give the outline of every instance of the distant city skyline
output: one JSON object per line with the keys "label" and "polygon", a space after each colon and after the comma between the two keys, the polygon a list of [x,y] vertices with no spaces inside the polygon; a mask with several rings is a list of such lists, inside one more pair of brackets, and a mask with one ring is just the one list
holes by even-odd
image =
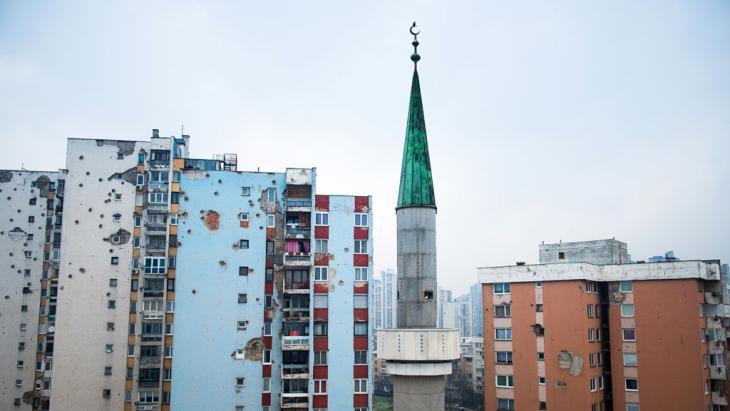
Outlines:
{"label": "distant city skyline", "polygon": [[621,2],[597,6],[575,1],[517,4],[472,1],[453,3],[288,4],[284,6],[223,2],[212,4],[185,1],[174,4],[138,2],[56,3],[7,2],[0,4],[0,117],[0,135],[5,144],[0,155],[1,168],[56,169],[64,166],[66,137],[144,140],[155,127],[165,136],[181,134],[181,126],[194,140],[191,156],[205,159],[222,150],[238,154],[239,170],[279,170],[288,166],[319,167],[318,190],[331,193],[348,192],[353,186],[374,197],[374,273],[396,265],[395,211],[411,70],[409,24],[416,19],[421,29],[419,72],[422,84],[438,215],[438,283],[462,295],[477,280],[476,267],[537,261],[536,243],[616,237],[630,242],[634,259],[646,259],[668,249],[685,259],[730,258],[730,214],[724,211],[730,200],[730,125],[726,119],[730,108],[730,24],[730,5],[723,2]]}

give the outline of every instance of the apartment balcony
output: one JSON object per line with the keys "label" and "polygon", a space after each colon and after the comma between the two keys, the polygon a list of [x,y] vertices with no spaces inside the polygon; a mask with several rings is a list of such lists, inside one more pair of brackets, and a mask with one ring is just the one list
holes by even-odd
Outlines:
{"label": "apartment balcony", "polygon": [[148,203],[147,205],[147,209],[153,211],[168,211],[168,207],[169,207],[168,203]]}
{"label": "apartment balcony", "polygon": [[715,405],[728,405],[728,398],[727,394],[723,391],[712,391],[712,404]]}
{"label": "apartment balcony", "polygon": [[139,361],[140,368],[141,367],[151,367],[149,366],[158,367],[161,363],[161,359],[162,358],[153,356],[154,357],[141,357]]}
{"label": "apartment balcony", "polygon": [[161,333],[157,334],[142,334],[140,338],[142,342],[161,342],[163,339],[163,335],[164,334]]}
{"label": "apartment balcony", "polygon": [[717,292],[705,292],[705,303],[708,304],[718,304],[722,303],[722,297],[721,293]]}
{"label": "apartment balcony", "polygon": [[[147,298],[162,297],[164,296],[164,290],[156,289],[144,289],[143,292],[143,296]],[[155,276],[157,275],[152,274],[154,275],[145,274],[146,277]]]}
{"label": "apartment balcony", "polygon": [[309,312],[309,308],[283,308],[283,321],[308,321],[310,317]]}
{"label": "apartment balcony", "polygon": [[308,401],[308,393],[281,393],[281,409],[308,409],[309,406]]}
{"label": "apartment balcony", "polygon": [[308,364],[284,364],[282,367],[281,379],[304,379],[308,380],[309,376],[308,369],[309,368]]}
{"label": "apartment balcony", "polygon": [[287,211],[297,211],[310,212],[312,207],[312,200],[309,198],[290,198],[286,200],[286,205]]}
{"label": "apartment balcony", "polygon": [[309,294],[310,287],[308,283],[300,283],[288,282],[284,281],[284,292],[291,294]]}
{"label": "apartment balcony", "polygon": [[726,380],[727,378],[726,368],[723,364],[723,366],[710,366],[710,379]]}
{"label": "apartment balcony", "polygon": [[160,385],[160,380],[140,380],[138,384],[139,388],[158,388]]}
{"label": "apartment balcony", "polygon": [[310,336],[282,336],[282,350],[309,350],[310,342]]}
{"label": "apartment balcony", "polygon": [[311,236],[311,227],[307,226],[302,226],[298,224],[286,224],[286,239],[309,239]]}
{"label": "apartment balcony", "polygon": [[292,267],[307,267],[311,265],[311,253],[302,253],[292,254],[286,253],[284,256],[284,265]]}
{"label": "apartment balcony", "polygon": [[140,404],[138,403],[136,407],[136,411],[156,411],[160,410],[160,405],[155,403],[150,403]]}

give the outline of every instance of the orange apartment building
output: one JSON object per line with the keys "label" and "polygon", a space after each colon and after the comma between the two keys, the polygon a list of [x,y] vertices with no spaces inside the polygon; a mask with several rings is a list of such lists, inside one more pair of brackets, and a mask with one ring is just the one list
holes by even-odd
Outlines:
{"label": "orange apartment building", "polygon": [[728,409],[726,317],[729,311],[723,301],[723,287],[719,261],[674,261],[650,263],[630,263],[625,243],[613,240],[540,245],[540,264],[479,268],[484,314],[484,373],[485,411],[522,410],[651,411],[719,411]]}

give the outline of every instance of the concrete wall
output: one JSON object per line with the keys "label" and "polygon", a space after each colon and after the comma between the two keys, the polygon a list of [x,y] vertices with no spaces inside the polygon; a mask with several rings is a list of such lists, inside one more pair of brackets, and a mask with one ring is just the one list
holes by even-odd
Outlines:
{"label": "concrete wall", "polygon": [[[181,186],[186,198],[181,204],[181,213],[186,216],[180,220],[180,243],[177,259],[176,323],[171,408],[177,411],[210,409],[233,410],[238,404],[248,409],[261,409],[263,385],[262,368],[262,346],[251,352],[250,358],[236,359],[234,353],[238,349],[245,349],[263,338],[263,325],[267,230],[266,226],[267,212],[262,202],[267,189],[276,187],[278,204],[282,204],[286,176],[282,173],[269,173],[212,171],[207,173],[183,172]],[[280,346],[281,312],[277,309],[277,318],[272,323],[274,371],[271,376],[272,409],[279,409],[281,351]],[[211,209],[219,214],[219,227],[215,231],[208,228],[201,217]],[[241,227],[239,212],[249,212],[249,227]],[[249,249],[238,249],[239,239],[249,240]],[[247,293],[247,304],[238,304],[238,293]],[[249,275],[239,276],[239,266],[249,266]],[[237,321],[249,321],[246,330],[237,329]],[[250,196],[243,197],[241,187],[250,187]],[[246,378],[243,386],[237,386],[236,377]],[[281,307],[281,300],[277,297],[277,305]]]}
{"label": "concrete wall", "polygon": [[[39,340],[39,315],[47,314],[47,305],[40,311],[41,296],[48,290],[42,290],[43,278],[46,236],[46,218],[50,216],[47,209],[47,185],[44,190],[32,185],[40,178],[55,183],[62,174],[55,172],[43,172],[19,170],[1,170],[0,175],[0,251],[3,275],[0,287],[0,381],[0,409],[31,410],[35,377],[37,344]],[[41,324],[41,342],[45,337],[45,324]],[[21,399],[21,406],[13,406],[16,399]],[[35,205],[29,205],[31,199],[35,199]],[[33,217],[34,221],[29,223],[29,217]]]}
{"label": "concrete wall", "polygon": [[[59,284],[59,297],[51,405],[52,410],[86,409],[103,411],[124,409],[125,379],[132,256],[132,242],[114,245],[107,239],[122,228],[130,233],[134,230],[135,186],[132,180],[116,179],[113,174],[129,172],[136,174],[139,150],[149,151],[149,143],[69,139],[67,151],[67,170]],[[112,366],[112,376],[104,376],[104,366]],[[111,398],[102,398],[103,389],[111,389]],[[107,322],[114,322],[115,331],[107,331]],[[113,344],[113,353],[106,353],[105,344]],[[117,213],[121,214],[121,220],[115,223],[112,216]],[[107,308],[110,300],[115,301],[116,309]],[[111,265],[111,257],[118,257],[118,265]],[[117,279],[117,287],[109,286],[112,278]],[[124,151],[122,159],[118,159],[118,153],[123,147]],[[114,194],[122,194],[121,200],[114,200]]]}
{"label": "concrete wall", "polygon": [[586,262],[596,264],[621,264],[630,262],[626,243],[611,239],[602,240],[544,244],[539,245],[539,262],[542,264],[548,263],[569,262]]}
{"label": "concrete wall", "polygon": [[398,328],[431,328],[437,326],[437,302],[436,229],[436,212],[434,208],[410,207],[397,209],[398,283]]}

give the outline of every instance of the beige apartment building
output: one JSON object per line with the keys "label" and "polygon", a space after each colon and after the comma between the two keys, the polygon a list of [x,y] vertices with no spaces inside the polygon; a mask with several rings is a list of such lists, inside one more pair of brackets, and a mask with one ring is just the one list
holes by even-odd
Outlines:
{"label": "beige apartment building", "polygon": [[726,337],[728,306],[723,304],[723,288],[719,261],[674,261],[647,263],[631,263],[624,243],[614,240],[601,241],[540,245],[540,264],[479,268],[479,277],[483,291],[484,323],[484,372],[485,410],[535,410],[718,411],[727,409],[727,346]]}

